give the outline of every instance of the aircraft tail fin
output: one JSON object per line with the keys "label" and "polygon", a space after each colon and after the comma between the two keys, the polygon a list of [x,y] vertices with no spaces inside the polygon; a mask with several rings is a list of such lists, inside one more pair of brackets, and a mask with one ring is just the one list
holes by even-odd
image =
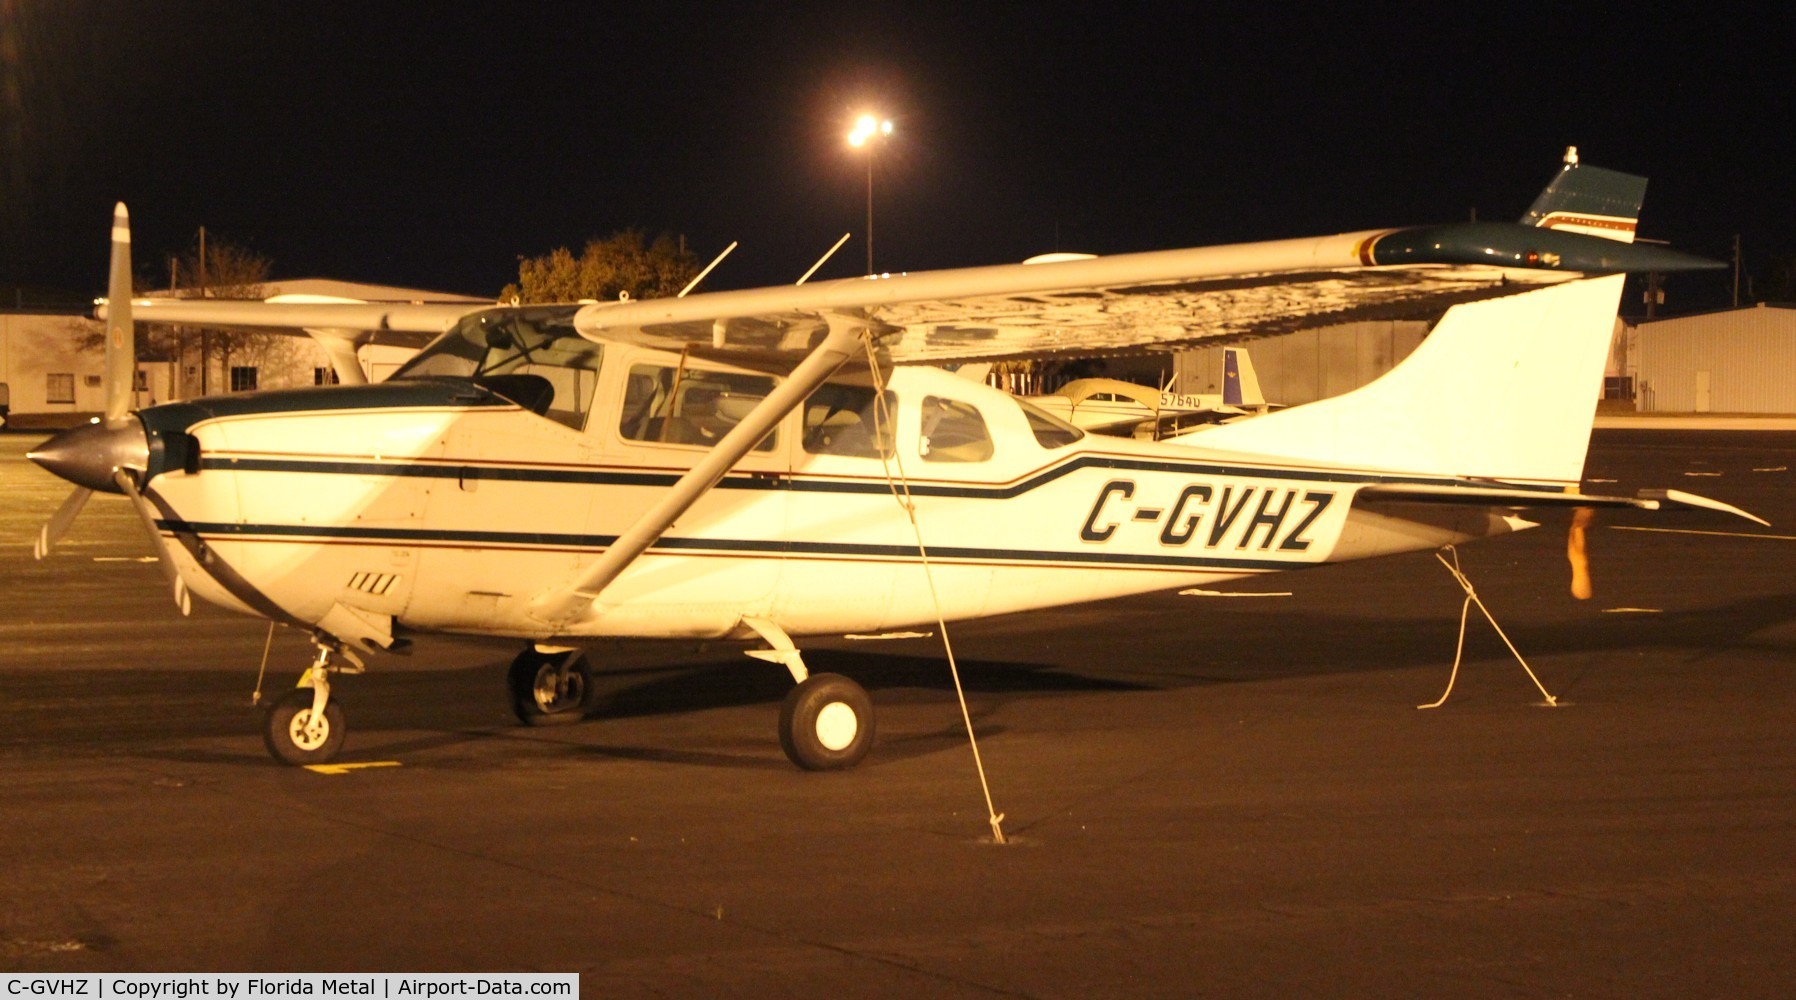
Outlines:
{"label": "aircraft tail fin", "polygon": [[1248,351],[1243,348],[1224,348],[1224,381],[1222,398],[1225,405],[1246,409],[1265,410],[1266,404]]}
{"label": "aircraft tail fin", "polygon": [[1576,232],[1629,243],[1634,242],[1637,223],[1647,183],[1646,178],[1597,167],[1580,165],[1576,148],[1567,149],[1562,167],[1519,221],[1525,225]]}
{"label": "aircraft tail fin", "polygon": [[1580,480],[1624,275],[1566,282],[1527,293],[1453,307],[1413,353],[1381,378],[1348,393],[1246,420],[1201,429],[1171,439],[1196,447],[1250,453],[1299,463],[1358,468],[1396,474],[1463,477],[1535,485],[1573,485]]}

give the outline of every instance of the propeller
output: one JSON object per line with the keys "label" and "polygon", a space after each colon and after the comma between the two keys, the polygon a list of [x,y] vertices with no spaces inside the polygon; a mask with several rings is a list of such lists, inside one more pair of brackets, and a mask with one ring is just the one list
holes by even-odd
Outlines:
{"label": "propeller", "polygon": [[94,491],[85,487],[78,486],[64,501],[48,522],[41,527],[33,546],[34,558],[38,560],[44,559],[53,545],[63,537]]}
{"label": "propeller", "polygon": [[121,492],[113,480],[115,470],[145,466],[148,448],[142,427],[130,417],[135,385],[135,354],[131,302],[132,291],[129,218],[125,204],[116,204],[111,233],[111,253],[106,314],[104,375],[105,411],[101,421],[63,432],[27,454],[34,461],[77,486],[39,532],[34,545],[34,557],[42,560],[66,533],[94,491]]}
{"label": "propeller", "polygon": [[135,386],[135,332],[132,315],[131,237],[127,207],[121,202],[116,204],[112,226],[106,324],[105,377],[106,408],[105,421],[108,427],[116,427],[126,420],[132,408]]}

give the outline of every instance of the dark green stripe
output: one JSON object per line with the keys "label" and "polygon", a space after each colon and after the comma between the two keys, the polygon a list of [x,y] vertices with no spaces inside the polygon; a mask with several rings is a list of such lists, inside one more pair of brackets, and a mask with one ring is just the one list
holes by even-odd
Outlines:
{"label": "dark green stripe", "polygon": [[[204,458],[199,465],[202,470],[331,474],[467,480],[485,480],[587,485],[670,486],[680,477],[677,473],[501,466],[252,458]],[[913,496],[988,499],[1012,499],[1084,468],[1144,472],[1351,484],[1408,484],[1478,486],[1487,484],[1449,478],[1269,468],[1255,466],[1157,460],[1143,460],[1087,455],[1053,466],[1012,486],[911,485],[908,492]],[[887,493],[891,487],[883,480],[848,481],[766,473],[728,475],[716,488],[739,490],[789,489],[796,492],[850,494]],[[1504,485],[1509,488],[1548,493],[1561,492],[1557,486]]]}
{"label": "dark green stripe", "polygon": [[[407,543],[437,542],[545,547],[604,549],[615,542],[617,536],[554,533],[416,529],[346,526],[255,525],[158,519],[156,525],[162,530],[195,535]],[[1273,570],[1313,564],[1305,562],[1224,557],[1009,549],[988,547],[931,547],[929,556],[940,559],[1001,560],[1032,563],[1067,562],[1096,566],[1135,566],[1180,569],[1215,568]],[[651,551],[672,552],[862,557],[867,558],[917,558],[916,546],[743,539],[662,538],[653,544]]]}

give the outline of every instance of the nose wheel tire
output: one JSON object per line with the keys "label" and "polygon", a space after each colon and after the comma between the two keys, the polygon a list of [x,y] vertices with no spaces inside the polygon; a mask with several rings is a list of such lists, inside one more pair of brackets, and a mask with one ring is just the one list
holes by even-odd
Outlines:
{"label": "nose wheel tire", "polygon": [[781,746],[793,763],[802,768],[815,771],[845,769],[857,765],[871,749],[874,733],[874,718],[871,698],[861,686],[841,675],[825,673],[812,675],[789,692],[783,703],[780,720]]}
{"label": "nose wheel tire", "polygon": [[522,723],[534,726],[566,724],[581,721],[594,704],[596,693],[588,660],[582,652],[542,653],[527,647],[512,663],[508,678],[514,712]]}
{"label": "nose wheel tire", "polygon": [[297,688],[278,699],[265,715],[264,741],[269,753],[278,760],[289,765],[301,766],[324,763],[334,759],[344,744],[346,733],[344,714],[336,700],[329,701],[315,726],[313,718],[314,691],[310,688]]}

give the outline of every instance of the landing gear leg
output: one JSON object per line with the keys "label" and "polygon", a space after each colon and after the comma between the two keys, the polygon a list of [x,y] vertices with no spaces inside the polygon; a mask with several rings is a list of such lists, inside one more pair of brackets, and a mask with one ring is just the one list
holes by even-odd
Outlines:
{"label": "landing gear leg", "polygon": [[[342,707],[331,699],[330,674],[341,670],[360,672],[363,666],[355,655],[332,641],[316,639],[318,651],[313,663],[302,675],[296,689],[276,700],[264,718],[264,743],[274,758],[286,764],[302,766],[328,762],[340,752],[346,738],[346,726]],[[347,668],[331,666],[332,654],[340,654],[353,665]]]}
{"label": "landing gear leg", "polygon": [[576,649],[540,650],[534,644],[526,646],[513,663],[507,676],[514,712],[523,723],[534,726],[567,724],[581,721],[596,702],[596,689],[592,680],[590,663],[584,653]]}
{"label": "landing gear leg", "polygon": [[813,771],[848,769],[859,763],[871,749],[874,735],[874,714],[870,695],[859,685],[845,676],[830,673],[810,674],[793,642],[783,629],[767,619],[745,618],[743,622],[766,640],[773,649],[749,651],[747,655],[785,665],[797,684],[782,703],[779,731],[782,748],[794,765]]}

